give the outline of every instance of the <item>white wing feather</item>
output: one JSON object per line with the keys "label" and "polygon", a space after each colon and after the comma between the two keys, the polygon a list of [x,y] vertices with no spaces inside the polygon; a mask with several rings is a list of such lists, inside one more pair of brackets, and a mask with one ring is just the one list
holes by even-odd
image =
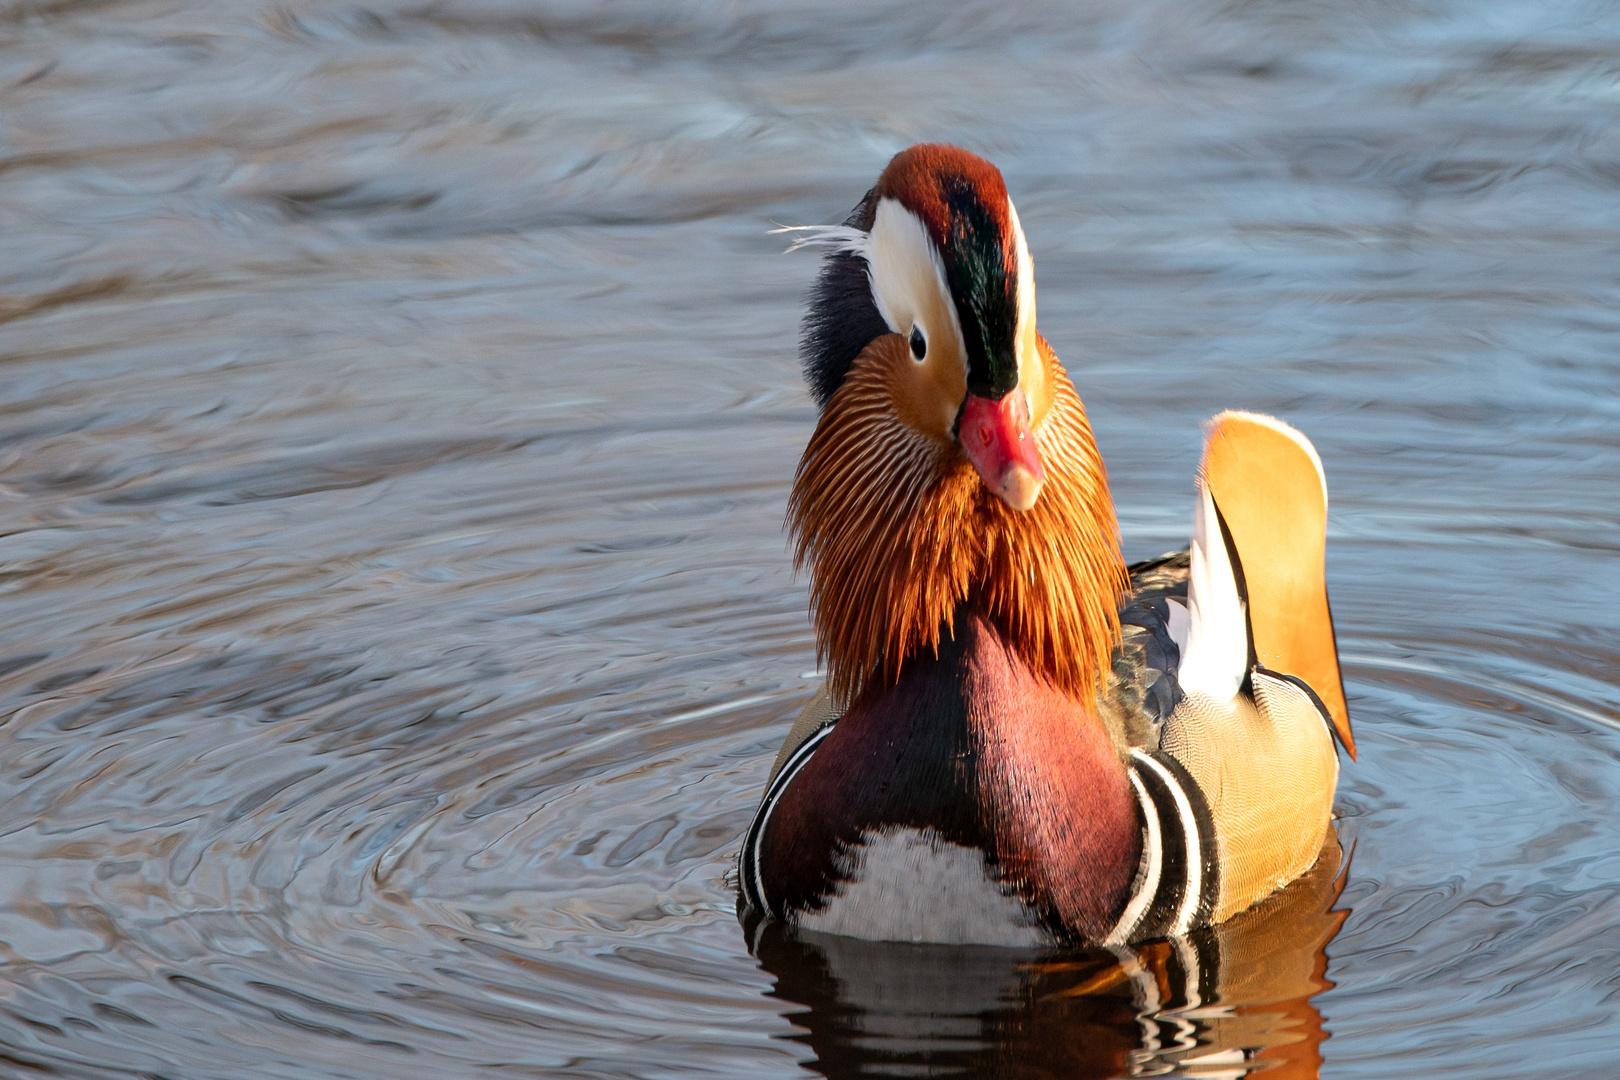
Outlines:
{"label": "white wing feather", "polygon": [[1177,678],[1185,694],[1204,694],[1214,701],[1231,701],[1237,694],[1248,667],[1248,637],[1246,608],[1238,593],[1237,584],[1210,492],[1201,479],[1194,520],[1188,589],[1188,624],[1186,645]]}

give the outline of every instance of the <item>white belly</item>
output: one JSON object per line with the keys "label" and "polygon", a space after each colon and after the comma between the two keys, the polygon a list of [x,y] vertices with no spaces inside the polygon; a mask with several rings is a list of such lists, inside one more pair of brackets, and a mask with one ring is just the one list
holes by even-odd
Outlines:
{"label": "white belly", "polygon": [[803,913],[796,921],[804,929],[871,940],[1033,947],[1053,944],[1053,940],[1019,898],[1009,895],[988,873],[982,852],[947,842],[931,829],[887,828],[863,835],[863,842],[846,856],[842,882],[821,910]]}

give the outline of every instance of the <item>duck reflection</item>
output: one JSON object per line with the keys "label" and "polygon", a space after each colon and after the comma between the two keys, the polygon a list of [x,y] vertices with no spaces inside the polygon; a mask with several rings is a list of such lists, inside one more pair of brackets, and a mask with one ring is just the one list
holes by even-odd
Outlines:
{"label": "duck reflection", "polygon": [[1268,1080],[1317,1077],[1325,1031],[1311,997],[1327,987],[1325,949],[1347,915],[1332,909],[1343,888],[1345,861],[1332,830],[1314,869],[1258,906],[1218,926],[1133,947],[1035,952],[995,948],[871,942],[798,931],[777,923],[751,920],[746,924],[757,959],[778,979],[773,995],[805,1008],[789,1014],[816,1058],[810,1065],[827,1077],[976,1075],[1012,1078],[1150,1076],[1241,1077],[1264,1069]]}

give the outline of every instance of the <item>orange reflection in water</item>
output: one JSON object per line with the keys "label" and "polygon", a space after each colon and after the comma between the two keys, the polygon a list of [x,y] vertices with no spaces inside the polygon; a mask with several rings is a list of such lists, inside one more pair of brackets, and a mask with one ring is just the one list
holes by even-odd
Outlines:
{"label": "orange reflection in water", "polygon": [[863,1075],[983,1075],[1019,1079],[1182,1075],[1213,1080],[1263,1073],[1270,1080],[1300,1080],[1319,1076],[1326,1033],[1313,997],[1328,987],[1326,945],[1336,935],[1348,913],[1332,909],[1342,890],[1348,863],[1332,833],[1315,868],[1285,890],[1220,926],[1127,948],[1075,950],[1041,954],[1006,949],[873,942],[796,932],[774,923],[749,923],[756,957],[777,979],[774,995],[801,1007],[786,1014],[804,1031],[795,1036],[815,1054],[808,1064],[830,1079]]}

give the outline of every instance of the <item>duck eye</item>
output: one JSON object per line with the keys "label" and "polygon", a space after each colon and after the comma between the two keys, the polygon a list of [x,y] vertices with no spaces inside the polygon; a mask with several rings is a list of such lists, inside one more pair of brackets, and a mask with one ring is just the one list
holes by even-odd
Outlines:
{"label": "duck eye", "polygon": [[927,348],[926,340],[919,327],[914,325],[909,340],[912,354],[917,361],[923,360],[926,354]]}

